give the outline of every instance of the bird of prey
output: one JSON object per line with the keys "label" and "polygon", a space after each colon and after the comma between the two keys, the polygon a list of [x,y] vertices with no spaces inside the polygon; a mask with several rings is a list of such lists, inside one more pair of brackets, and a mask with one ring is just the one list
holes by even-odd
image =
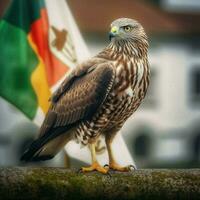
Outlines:
{"label": "bird of prey", "polygon": [[[37,161],[50,159],[54,157],[70,140],[75,140],[84,145],[88,145],[91,152],[92,162],[91,166],[81,168],[83,172],[93,171],[95,170],[103,173],[107,173],[109,169],[120,171],[129,171],[131,167],[117,164],[113,155],[111,145],[114,138],[117,133],[122,127],[126,120],[134,113],[141,103],[145,96],[149,83],[149,78],[150,74],[147,54],[148,50],[148,41],[147,36],[141,24],[135,20],[127,18],[120,18],[111,23],[111,29],[109,34],[110,42],[108,46],[98,54],[90,59],[82,63],[72,70],[55,93],[50,97],[51,105],[47,113],[44,121],[41,127],[37,138],[22,155],[21,160],[28,161]],[[95,144],[97,140],[102,134],[105,138],[106,146],[108,151],[109,161],[108,167],[104,167],[99,164],[96,158],[95,148]]]}

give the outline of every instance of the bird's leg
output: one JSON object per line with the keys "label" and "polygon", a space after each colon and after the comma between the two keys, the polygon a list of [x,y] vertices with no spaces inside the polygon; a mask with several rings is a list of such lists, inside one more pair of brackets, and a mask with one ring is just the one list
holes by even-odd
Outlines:
{"label": "bird's leg", "polygon": [[95,143],[91,143],[93,144],[89,144],[89,146],[91,153],[92,161],[92,165],[89,167],[83,167],[81,168],[82,172],[85,172],[98,171],[104,174],[105,174],[109,171],[107,170],[109,169],[105,168],[99,164],[96,158]]}
{"label": "bird's leg", "polygon": [[113,152],[111,146],[114,136],[115,135],[111,135],[106,136],[106,143],[109,159],[109,169],[113,169],[112,170],[124,172],[130,171],[135,167],[131,165],[125,166],[123,167],[118,164],[117,163],[114,158]]}

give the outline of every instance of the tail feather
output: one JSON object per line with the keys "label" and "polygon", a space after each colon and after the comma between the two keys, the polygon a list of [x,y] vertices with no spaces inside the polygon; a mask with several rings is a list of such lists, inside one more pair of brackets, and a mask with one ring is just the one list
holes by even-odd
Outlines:
{"label": "tail feather", "polygon": [[[39,154],[42,150],[43,144],[44,146],[43,138],[38,138],[40,139],[35,140],[23,154],[20,159],[22,161],[27,161],[25,162],[32,161],[40,161]],[[41,160],[45,160],[48,158],[44,159],[46,158],[41,158]]]}
{"label": "tail feather", "polygon": [[27,161],[25,162],[32,161],[42,161],[52,159],[55,155],[70,139],[71,138],[70,133],[65,132],[72,126],[68,126],[70,127],[64,127],[58,128],[52,131],[51,134],[45,134],[34,141],[33,142],[29,147],[23,154],[20,159],[22,161]]}

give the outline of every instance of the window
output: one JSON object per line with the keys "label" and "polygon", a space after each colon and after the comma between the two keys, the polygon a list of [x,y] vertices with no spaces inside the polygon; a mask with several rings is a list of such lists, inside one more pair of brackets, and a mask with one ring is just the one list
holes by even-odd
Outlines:
{"label": "window", "polygon": [[199,131],[195,137],[194,137],[192,145],[193,153],[193,158],[195,162],[196,162],[200,161],[200,135]]}
{"label": "window", "polygon": [[198,0],[188,0],[190,1],[186,0],[162,0],[161,3],[162,7],[165,9],[172,11],[178,11],[187,12],[191,11],[195,12],[194,11],[198,12],[200,9],[200,5]]}
{"label": "window", "polygon": [[140,131],[138,135],[135,139],[133,143],[133,150],[135,155],[141,158],[145,158],[149,156],[151,147],[151,139],[148,134],[145,133],[147,132],[142,132]]}
{"label": "window", "polygon": [[191,73],[190,82],[190,90],[192,91],[190,91],[192,102],[196,104],[197,102],[199,105],[200,101],[200,66],[198,66],[194,68]]}

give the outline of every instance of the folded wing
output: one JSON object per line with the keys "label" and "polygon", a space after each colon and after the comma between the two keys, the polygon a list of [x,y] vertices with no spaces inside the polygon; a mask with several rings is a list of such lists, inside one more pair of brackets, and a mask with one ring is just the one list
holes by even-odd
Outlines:
{"label": "folded wing", "polygon": [[40,130],[39,137],[29,148],[22,157],[22,160],[29,160],[33,157],[37,157],[41,151],[42,147],[53,139],[61,135],[65,132],[69,130],[77,125],[82,121],[91,119],[95,114],[104,102],[112,87],[114,82],[115,76],[115,71],[110,63],[106,63],[96,65],[85,69],[87,70],[82,69],[81,73],[77,73],[69,78],[61,86],[51,99],[52,99],[52,103]]}

